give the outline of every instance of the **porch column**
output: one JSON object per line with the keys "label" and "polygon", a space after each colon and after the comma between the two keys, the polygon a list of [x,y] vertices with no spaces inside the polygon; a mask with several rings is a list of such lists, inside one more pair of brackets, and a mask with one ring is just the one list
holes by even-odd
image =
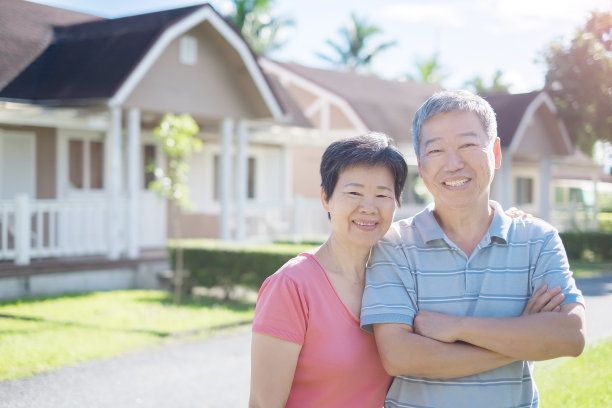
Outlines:
{"label": "porch column", "polygon": [[140,110],[135,108],[131,108],[128,113],[128,131],[127,154],[127,188],[128,192],[127,215],[127,252],[128,258],[133,259],[138,258],[139,252],[139,226],[140,222],[139,211],[139,195],[140,157],[140,132],[141,128],[140,119]]}
{"label": "porch column", "polygon": [[288,146],[283,146],[282,153],[283,182],[282,196],[285,203],[289,203],[292,199],[293,185],[293,163],[292,148]]}
{"label": "porch column", "polygon": [[246,241],[246,216],[245,212],[248,193],[248,158],[247,151],[249,134],[246,121],[240,119],[237,128],[236,175],[236,223],[236,239],[239,241]]}
{"label": "porch column", "polygon": [[231,240],[232,196],[233,187],[232,182],[232,137],[234,125],[233,119],[229,118],[225,118],[221,125],[221,147],[220,168],[218,184],[220,191],[220,238],[223,240]]}
{"label": "porch column", "polygon": [[599,171],[599,166],[593,173],[592,179],[593,183],[593,193],[594,197],[593,200],[593,206],[592,210],[593,212],[593,223],[592,227],[595,231],[599,229],[598,216],[599,209],[598,198],[598,193]]}
{"label": "porch column", "polygon": [[505,210],[509,208],[513,205],[512,192],[512,155],[505,152],[502,155],[502,160],[500,168],[496,170],[494,181],[494,195],[493,199],[499,202]]}
{"label": "porch column", "polygon": [[107,183],[108,207],[108,217],[107,221],[108,235],[108,253],[107,255],[109,259],[118,259],[120,252],[120,238],[121,216],[120,212],[121,172],[121,147],[122,115],[121,108],[113,105],[110,109],[110,120],[109,127],[106,139],[105,154],[105,179]]}
{"label": "porch column", "polygon": [[550,193],[551,171],[552,164],[550,156],[542,156],[540,160],[540,194],[539,217],[547,221],[551,221],[550,206],[550,200],[551,202]]}

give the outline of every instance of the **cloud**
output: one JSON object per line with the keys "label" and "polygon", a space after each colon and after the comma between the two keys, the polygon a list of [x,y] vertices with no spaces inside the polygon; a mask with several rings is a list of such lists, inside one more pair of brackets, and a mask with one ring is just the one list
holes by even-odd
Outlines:
{"label": "cloud", "polygon": [[466,19],[462,10],[453,3],[430,3],[426,4],[420,3],[397,3],[385,7],[378,13],[381,17],[390,21],[398,21],[416,23],[433,23],[455,28],[459,28],[466,25]]}

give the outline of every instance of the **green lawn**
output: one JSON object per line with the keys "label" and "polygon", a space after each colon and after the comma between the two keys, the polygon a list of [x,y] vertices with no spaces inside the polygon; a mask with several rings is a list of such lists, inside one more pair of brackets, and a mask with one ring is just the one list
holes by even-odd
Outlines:
{"label": "green lawn", "polygon": [[247,322],[252,319],[254,307],[253,303],[225,302],[206,296],[197,300],[186,300],[180,305],[172,305],[172,295],[162,291],[114,291],[53,297],[0,302],[0,380],[17,378],[27,376],[54,368],[90,359],[115,355],[137,348],[157,345],[175,338],[203,336],[220,327]]}
{"label": "green lawn", "polygon": [[602,261],[575,260],[570,260],[570,267],[575,277],[590,277],[597,276],[603,274],[612,274],[612,261],[600,262]]}
{"label": "green lawn", "polygon": [[541,406],[556,408],[605,408],[612,407],[612,340],[589,347],[579,358],[564,358],[535,364],[535,376],[540,394]]}

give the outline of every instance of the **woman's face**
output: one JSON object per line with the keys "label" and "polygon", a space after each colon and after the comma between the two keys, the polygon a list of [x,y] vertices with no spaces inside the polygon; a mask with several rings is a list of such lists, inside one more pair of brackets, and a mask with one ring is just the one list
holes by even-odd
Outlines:
{"label": "woman's face", "polygon": [[394,191],[394,178],[392,172],[385,166],[377,166],[357,165],[346,169],[339,176],[338,181],[331,197],[326,197],[322,190],[322,199],[324,208],[330,213],[332,228],[332,234],[335,239],[346,245],[370,248],[386,233],[392,223],[396,206],[396,199]]}

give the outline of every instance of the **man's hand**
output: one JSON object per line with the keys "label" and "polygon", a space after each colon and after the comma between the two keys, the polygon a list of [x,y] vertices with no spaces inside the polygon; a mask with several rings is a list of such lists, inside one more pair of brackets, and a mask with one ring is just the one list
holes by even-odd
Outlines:
{"label": "man's hand", "polygon": [[420,310],[415,317],[413,324],[414,333],[442,342],[451,343],[457,341],[455,328],[458,326],[460,317],[434,312],[424,310]]}
{"label": "man's hand", "polygon": [[547,285],[545,283],[535,292],[529,300],[522,313],[521,316],[524,316],[541,312],[549,312],[553,311],[556,312],[560,311],[560,306],[564,299],[564,295],[561,291],[561,287],[557,286],[549,290]]}
{"label": "man's hand", "polygon": [[[462,317],[450,315],[424,310],[420,310],[415,317],[413,327],[415,333],[439,341],[449,343],[457,341],[459,336],[459,327]],[[560,306],[564,299],[564,296],[561,292],[561,288],[557,286],[549,290],[547,285],[543,285],[532,295],[520,316],[525,316],[542,312],[558,312],[561,310]]]}

